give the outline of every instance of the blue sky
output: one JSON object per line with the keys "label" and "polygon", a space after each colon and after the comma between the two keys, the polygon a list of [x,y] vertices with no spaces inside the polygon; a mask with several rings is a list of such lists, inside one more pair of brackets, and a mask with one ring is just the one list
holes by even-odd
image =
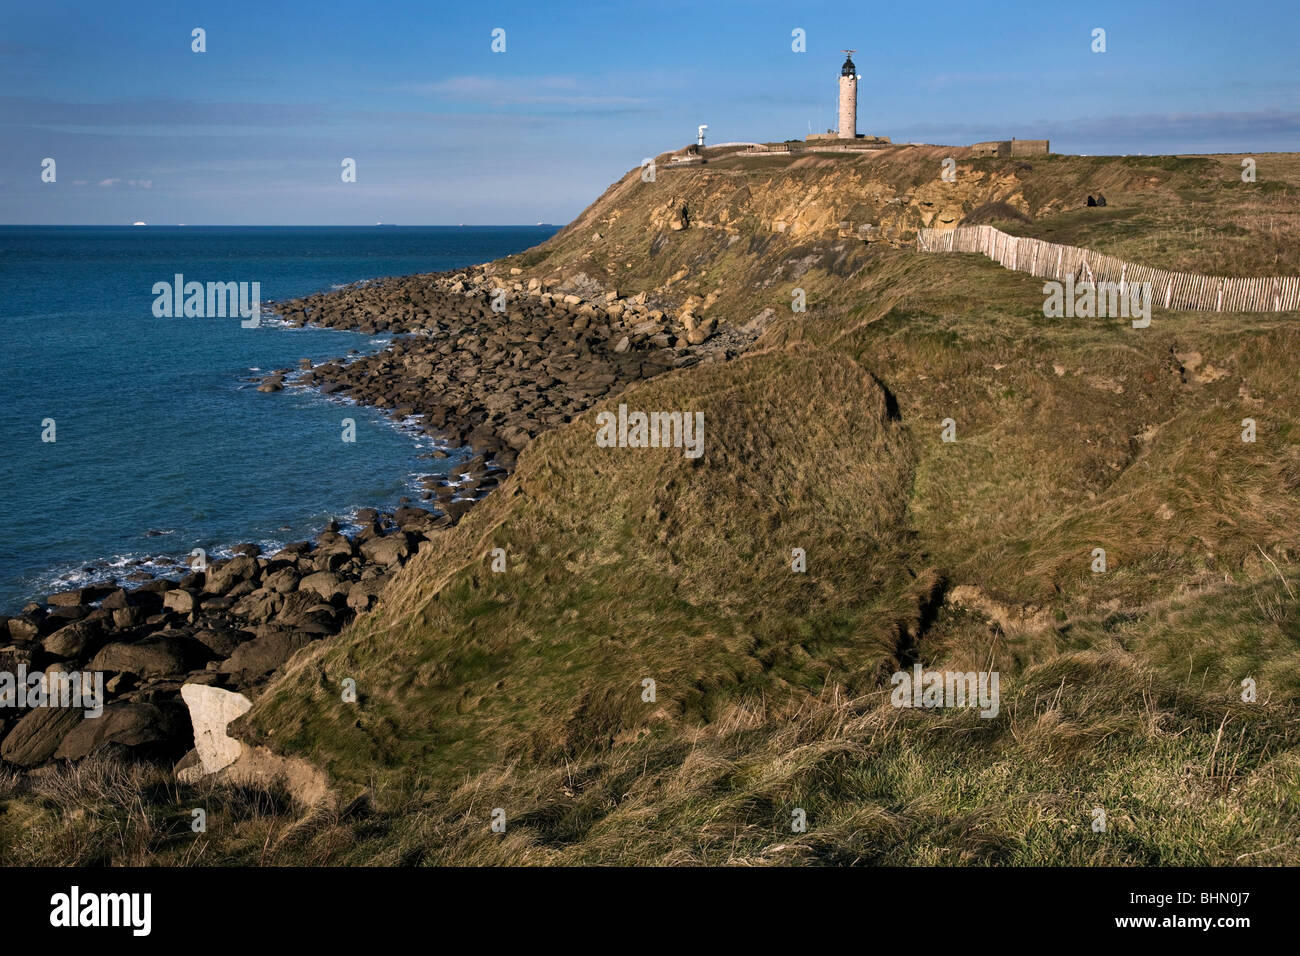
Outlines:
{"label": "blue sky", "polygon": [[[789,139],[833,125],[841,47],[858,48],[859,131],[910,141],[961,144],[992,138],[1050,138],[1057,152],[1119,153],[1300,151],[1300,2],[1060,2],[1056,0],[879,3],[657,2],[405,3],[313,2],[122,3],[7,0],[0,12],[0,223],[372,224],[564,223],[642,158],[692,142],[697,124],[708,123],[710,142]],[[206,29],[207,53],[191,52],[191,29]],[[44,157],[57,161],[57,182],[40,182]],[[344,157],[357,160],[357,182],[340,181]],[[1092,53],[1092,30],[1106,29],[1106,53]],[[792,52],[791,31],[806,31],[807,53]],[[493,28],[505,29],[506,52],[491,52]]]}

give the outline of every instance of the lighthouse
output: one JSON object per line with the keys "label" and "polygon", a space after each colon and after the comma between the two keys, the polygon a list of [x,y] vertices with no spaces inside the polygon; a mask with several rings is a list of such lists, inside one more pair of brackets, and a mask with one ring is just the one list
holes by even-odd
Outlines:
{"label": "lighthouse", "polygon": [[851,55],[856,50],[842,50],[846,55],[846,59],[842,67],[839,82],[838,119],[838,139],[856,139],[856,121],[858,77]]}
{"label": "lighthouse", "polygon": [[827,149],[839,152],[849,150],[881,148],[890,144],[889,137],[862,134],[857,131],[857,93],[859,78],[852,57],[855,50],[847,49],[842,51],[846,54],[838,80],[838,128],[827,128],[825,133],[810,133],[805,137],[808,143],[814,144],[813,148]]}

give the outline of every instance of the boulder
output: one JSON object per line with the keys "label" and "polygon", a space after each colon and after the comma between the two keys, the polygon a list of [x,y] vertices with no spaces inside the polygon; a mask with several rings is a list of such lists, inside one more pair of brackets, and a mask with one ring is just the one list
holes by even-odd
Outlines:
{"label": "boulder", "polygon": [[218,568],[209,567],[203,587],[204,592],[211,594],[224,594],[241,581],[256,579],[260,569],[255,559],[247,555],[241,555],[233,558]]}
{"label": "boulder", "polygon": [[305,607],[294,608],[281,613],[276,622],[279,626],[301,631],[314,637],[326,636],[338,633],[343,622],[339,609],[331,604],[318,603]]}
{"label": "boulder", "polygon": [[419,530],[431,524],[435,516],[428,510],[415,507],[400,507],[394,514],[394,520],[397,525],[404,530]]}
{"label": "boulder", "polygon": [[462,499],[453,499],[445,504],[444,509],[446,513],[454,519],[458,519],[471,510],[476,502],[472,500]]}
{"label": "boulder", "polygon": [[48,632],[59,628],[70,622],[80,620],[88,616],[92,611],[91,606],[78,604],[54,607],[45,618],[44,629]]}
{"label": "boulder", "polygon": [[155,611],[162,607],[162,594],[158,590],[142,588],[131,590],[118,588],[106,597],[98,606],[102,609],[111,611],[135,607],[139,607]]}
{"label": "boulder", "polygon": [[76,760],[109,747],[122,748],[139,757],[174,759],[188,748],[191,728],[185,709],[173,703],[122,701],[108,705],[98,718],[86,717],[65,735],[54,755],[56,759]]}
{"label": "boulder", "polygon": [[312,543],[307,541],[291,542],[272,556],[272,560],[277,561],[287,561],[291,562],[305,555],[310,555],[312,548]]}
{"label": "boulder", "polygon": [[41,642],[43,650],[50,655],[65,660],[81,659],[102,636],[102,629],[94,624],[83,621],[67,625],[48,635]]}
{"label": "boulder", "polygon": [[258,636],[235,649],[230,658],[221,664],[218,669],[221,673],[227,673],[245,682],[255,680],[284,665],[295,652],[313,641],[313,636],[302,631],[273,626],[265,626],[258,629]]}
{"label": "boulder", "polygon": [[201,592],[188,588],[179,588],[165,593],[163,600],[163,609],[186,615],[194,613],[198,608],[202,599]]}
{"label": "boulder", "polygon": [[181,696],[189,710],[193,733],[195,750],[204,773],[214,773],[233,763],[240,755],[242,745],[227,735],[226,729],[229,722],[247,712],[252,705],[248,698],[241,694],[210,686],[187,684],[181,688]]}
{"label": "boulder", "polygon": [[337,550],[320,553],[301,569],[306,573],[311,573],[317,571],[332,572],[344,568],[352,559],[352,555]]}
{"label": "boulder", "polygon": [[104,598],[100,605],[101,608],[105,608],[111,610],[115,610],[125,608],[129,606],[132,593],[123,588],[118,588]]}
{"label": "boulder", "polygon": [[277,593],[286,594],[294,592],[298,589],[301,576],[293,567],[286,567],[269,575],[264,582],[264,586],[269,590]]}
{"label": "boulder", "polygon": [[299,583],[298,591],[315,593],[326,602],[342,601],[346,596],[348,589],[348,583],[336,573],[329,571],[321,571],[303,577]]}
{"label": "boulder", "polygon": [[226,628],[218,628],[214,627],[197,631],[194,635],[194,639],[209,649],[216,658],[224,659],[229,657],[240,644],[252,636],[248,631]]}
{"label": "boulder", "polygon": [[72,589],[52,594],[47,597],[46,603],[54,607],[65,607],[90,604],[107,597],[114,589],[106,586],[91,586],[89,587]]}
{"label": "boulder", "polygon": [[143,607],[135,606],[116,609],[112,611],[112,619],[114,627],[120,630],[124,630],[141,625],[146,621],[149,615]]}
{"label": "boulder", "polygon": [[10,639],[22,641],[32,641],[38,637],[41,629],[39,621],[27,616],[11,617],[8,622],[8,631]]}
{"label": "boulder", "polygon": [[59,747],[64,737],[83,720],[83,710],[64,707],[42,707],[28,711],[9,732],[0,746],[0,758],[22,767],[32,767],[43,763],[51,757]]}
{"label": "boulder", "polygon": [[30,673],[33,662],[33,650],[31,645],[11,645],[0,648],[0,672],[16,675],[20,667],[26,668]]}
{"label": "boulder", "polygon": [[358,613],[368,611],[375,605],[387,582],[387,576],[382,576],[354,583],[348,594],[347,606]]}
{"label": "boulder", "polygon": [[314,568],[318,571],[332,571],[346,564],[353,556],[355,552],[353,543],[345,536],[336,532],[326,531],[318,536],[316,548],[312,555]]}
{"label": "boulder", "polygon": [[230,605],[222,605],[223,600],[232,604],[239,599],[250,595],[259,590],[258,584],[253,580],[239,580],[234,586],[221,597],[204,602],[205,609],[211,607],[223,609]]}
{"label": "boulder", "polygon": [[404,562],[411,554],[411,547],[409,536],[404,532],[399,531],[382,538],[373,538],[362,543],[361,552],[368,561],[387,567]]}
{"label": "boulder", "polygon": [[110,643],[100,650],[89,664],[87,670],[132,674],[148,678],[181,675],[201,666],[214,656],[212,652],[204,645],[190,637],[176,632],[162,632],[137,643]]}
{"label": "boulder", "polygon": [[239,600],[232,608],[233,613],[252,623],[263,623],[280,612],[285,605],[285,595],[262,588],[247,595]]}

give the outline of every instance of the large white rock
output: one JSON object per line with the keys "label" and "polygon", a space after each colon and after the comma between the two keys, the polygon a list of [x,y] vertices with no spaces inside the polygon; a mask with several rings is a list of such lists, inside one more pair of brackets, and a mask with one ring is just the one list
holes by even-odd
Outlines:
{"label": "large white rock", "polygon": [[240,757],[242,744],[226,734],[226,728],[230,721],[252,709],[251,701],[243,695],[213,686],[186,683],[181,689],[181,695],[189,710],[194,731],[195,747],[204,774],[214,773],[230,765]]}

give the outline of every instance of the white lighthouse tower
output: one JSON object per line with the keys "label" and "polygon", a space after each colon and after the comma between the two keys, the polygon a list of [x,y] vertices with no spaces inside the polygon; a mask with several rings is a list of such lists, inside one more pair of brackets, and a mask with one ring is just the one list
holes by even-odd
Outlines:
{"label": "white lighthouse tower", "polygon": [[856,120],[858,75],[850,55],[857,50],[842,50],[846,55],[846,59],[842,67],[839,83],[838,118],[838,139],[856,139]]}

